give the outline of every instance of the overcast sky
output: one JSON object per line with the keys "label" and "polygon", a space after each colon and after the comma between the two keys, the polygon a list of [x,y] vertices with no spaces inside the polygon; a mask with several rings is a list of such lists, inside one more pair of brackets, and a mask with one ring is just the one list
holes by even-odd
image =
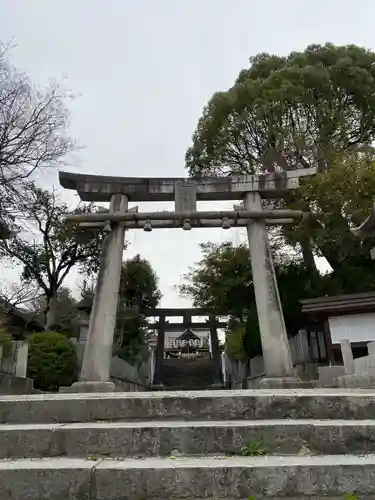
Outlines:
{"label": "overcast sky", "polygon": [[[339,44],[355,43],[375,50],[375,1],[364,0],[232,0],[0,0],[0,38],[3,42],[12,41],[16,46],[12,54],[12,62],[26,71],[35,83],[45,84],[50,77],[61,78],[67,75],[67,85],[78,97],[70,105],[72,117],[71,135],[85,147],[77,160],[76,170],[80,172],[122,176],[185,176],[184,155],[204,105],[214,92],[231,86],[239,71],[248,65],[248,58],[260,52],[284,54],[304,48],[309,44],[329,41]],[[125,257],[138,253],[150,260],[160,278],[164,306],[190,305],[177,296],[174,286],[200,255],[198,243],[204,241],[223,241],[231,237],[237,240],[244,238],[244,231],[198,230],[187,232],[181,230],[135,231],[128,233],[130,245]],[[141,204],[140,209],[148,210],[173,209],[169,204]],[[71,286],[77,283],[77,276],[73,275],[68,279]],[[50,175],[50,183],[57,185],[57,177]]]}

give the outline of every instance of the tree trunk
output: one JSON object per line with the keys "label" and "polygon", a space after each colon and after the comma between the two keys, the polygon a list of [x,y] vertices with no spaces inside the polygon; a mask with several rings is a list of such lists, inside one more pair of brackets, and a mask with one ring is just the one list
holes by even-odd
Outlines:
{"label": "tree trunk", "polygon": [[57,320],[57,311],[58,307],[57,298],[55,294],[54,296],[48,299],[47,300],[47,305],[45,313],[45,330],[47,331],[53,329],[53,328],[56,324]]}
{"label": "tree trunk", "polygon": [[311,277],[315,277],[319,275],[319,272],[317,268],[310,240],[305,238],[301,238],[300,240],[300,244],[302,252],[304,263]]}

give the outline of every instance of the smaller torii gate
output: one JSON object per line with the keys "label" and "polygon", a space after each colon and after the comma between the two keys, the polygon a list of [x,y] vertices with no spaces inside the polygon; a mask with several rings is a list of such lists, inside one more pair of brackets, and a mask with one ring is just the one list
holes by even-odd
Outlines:
{"label": "smaller torii gate", "polygon": [[[142,229],[147,232],[161,228],[181,228],[187,231],[196,228],[220,227],[227,230],[233,227],[246,227],[248,236],[252,270],[266,378],[261,384],[265,387],[278,387],[299,385],[294,376],[293,366],[268,238],[267,226],[287,224],[304,216],[301,210],[264,210],[261,198],[277,199],[298,186],[300,177],[314,174],[317,169],[311,168],[257,175],[234,175],[224,178],[203,178],[195,179],[173,178],[137,178],[111,177],[60,172],[60,184],[65,188],[75,190],[83,201],[110,202],[110,208],[94,214],[81,214],[68,217],[67,221],[92,230],[102,229],[107,233],[103,246],[94,302],[90,318],[88,337],[79,382],[74,384],[73,391],[114,391],[114,385],[109,381],[110,365],[124,245],[125,231],[131,229]],[[175,201],[175,210],[146,213],[138,213],[138,207],[128,208],[129,201],[136,202]],[[234,207],[233,211],[197,211],[197,201],[214,201],[218,200],[243,200],[243,204]]]}
{"label": "smaller torii gate", "polygon": [[[199,308],[156,308],[154,309],[146,309],[144,313],[147,317],[154,317],[158,320],[154,323],[148,322],[148,328],[157,332],[157,340],[155,362],[155,370],[153,380],[153,385],[157,387],[162,385],[163,377],[163,367],[165,343],[165,333],[169,331],[173,331],[177,329],[208,329],[210,335],[212,360],[214,367],[214,384],[218,386],[222,384],[222,371],[220,349],[217,330],[227,328],[227,322],[223,321],[217,321],[216,316],[205,309]],[[182,323],[168,323],[167,317],[182,317]],[[208,316],[208,320],[198,322],[191,319],[196,316]]]}

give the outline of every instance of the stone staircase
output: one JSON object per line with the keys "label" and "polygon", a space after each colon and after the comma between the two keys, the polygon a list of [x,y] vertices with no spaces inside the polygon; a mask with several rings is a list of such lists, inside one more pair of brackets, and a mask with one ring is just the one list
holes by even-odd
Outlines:
{"label": "stone staircase", "polygon": [[[93,394],[48,394],[0,397],[0,500],[192,500],[202,499],[247,500],[252,496],[257,500],[344,500],[344,494],[355,492],[359,500],[375,500],[375,391],[305,389],[291,390],[209,391]],[[239,456],[238,452],[244,446],[258,456]]]}
{"label": "stone staircase", "polygon": [[179,359],[165,359],[163,367],[163,385],[170,390],[202,390],[211,388],[214,383],[213,361],[209,358],[193,359],[181,358]]}

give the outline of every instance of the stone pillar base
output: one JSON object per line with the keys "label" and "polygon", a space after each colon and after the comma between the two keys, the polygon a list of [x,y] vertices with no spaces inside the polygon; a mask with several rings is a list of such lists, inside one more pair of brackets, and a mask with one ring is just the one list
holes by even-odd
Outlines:
{"label": "stone pillar base", "polygon": [[264,378],[260,380],[259,385],[259,389],[284,389],[305,388],[312,388],[317,387],[313,381],[304,381],[296,377],[275,377],[273,378]]}
{"label": "stone pillar base", "polygon": [[212,384],[209,388],[211,390],[221,390],[225,389],[225,388],[224,384],[220,383],[216,383]]}
{"label": "stone pillar base", "polygon": [[349,374],[342,376],[337,377],[338,388],[346,388],[353,389],[351,388],[366,389],[375,389],[375,373],[369,372],[365,372],[360,375],[354,374]]}
{"label": "stone pillar base", "polygon": [[81,393],[98,393],[111,392],[115,392],[116,388],[114,383],[110,382],[96,381],[80,381],[72,384],[69,388],[65,388],[62,392]]}
{"label": "stone pillar base", "polygon": [[162,384],[157,384],[159,385],[153,384],[151,386],[151,391],[165,391],[167,390],[165,386]]}

